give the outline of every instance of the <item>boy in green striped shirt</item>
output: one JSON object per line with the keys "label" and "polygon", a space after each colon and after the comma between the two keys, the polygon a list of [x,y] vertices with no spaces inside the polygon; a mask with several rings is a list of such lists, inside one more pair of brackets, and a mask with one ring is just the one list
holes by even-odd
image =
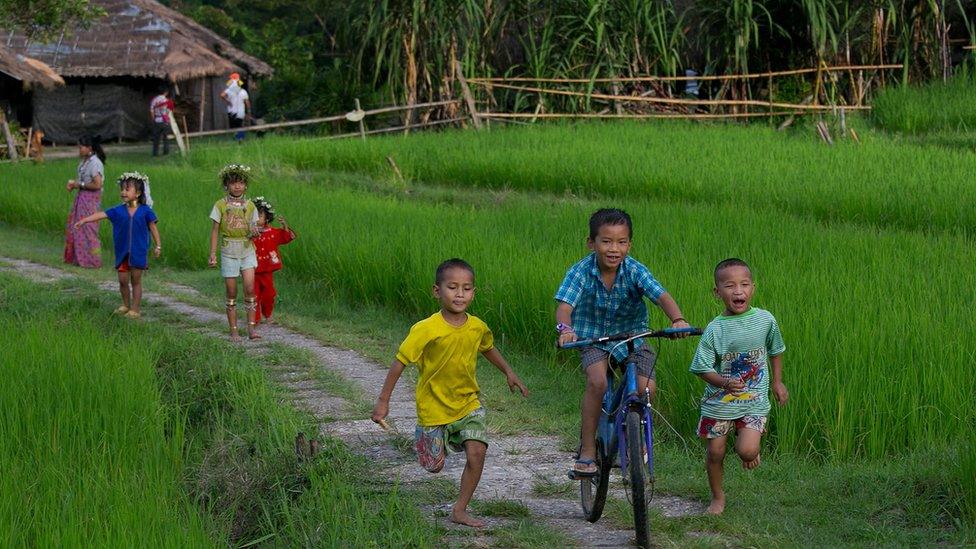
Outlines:
{"label": "boy in green striped shirt", "polygon": [[760,441],[770,409],[768,394],[771,387],[779,405],[786,405],[789,393],[782,381],[782,357],[785,347],[777,322],[770,312],[750,306],[754,290],[752,274],[747,264],[740,259],[730,258],[719,263],[714,270],[715,294],[724,304],[726,310],[708,324],[700,340],[690,369],[707,383],[701,403],[701,416],[698,426],[698,435],[707,441],[706,466],[712,497],[707,513],[720,514],[724,511],[723,468],[728,435],[735,431],[735,450],[747,470],[760,465]]}

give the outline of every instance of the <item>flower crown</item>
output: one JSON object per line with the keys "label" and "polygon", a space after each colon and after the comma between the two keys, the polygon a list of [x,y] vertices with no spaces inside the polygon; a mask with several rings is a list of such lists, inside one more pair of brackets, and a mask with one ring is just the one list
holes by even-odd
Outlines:
{"label": "flower crown", "polygon": [[230,164],[226,166],[219,172],[218,177],[222,183],[226,183],[230,178],[237,179],[244,182],[245,184],[249,183],[251,167],[241,164]]}
{"label": "flower crown", "polygon": [[258,196],[252,200],[256,207],[265,211],[273,215],[276,214],[273,205],[269,202],[262,196]]}
{"label": "flower crown", "polygon": [[136,171],[132,172],[125,172],[121,174],[118,178],[116,182],[120,185],[127,180],[137,180],[142,182],[144,186],[149,184],[149,177],[146,175]]}

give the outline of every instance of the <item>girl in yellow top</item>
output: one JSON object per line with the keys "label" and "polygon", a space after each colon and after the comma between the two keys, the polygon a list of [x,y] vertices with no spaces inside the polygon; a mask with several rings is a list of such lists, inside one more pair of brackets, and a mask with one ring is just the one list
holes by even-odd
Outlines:
{"label": "girl in yellow top", "polygon": [[416,402],[418,422],[415,432],[415,446],[420,464],[431,473],[443,469],[447,446],[458,453],[463,449],[466,455],[466,464],[461,477],[459,498],[452,508],[451,521],[473,527],[482,527],[486,524],[468,514],[467,508],[482,474],[487,446],[485,414],[478,398],[479,390],[475,374],[477,354],[481,353],[504,374],[512,391],[518,390],[527,398],[528,390],[493,344],[492,332],[482,320],[466,313],[475,293],[473,268],[462,259],[450,259],[438,266],[433,291],[441,306],[440,311],[414,325],[398,350],[373,411],[372,420],[380,424],[388,414],[391,394],[406,365],[417,364],[420,376],[416,385]]}

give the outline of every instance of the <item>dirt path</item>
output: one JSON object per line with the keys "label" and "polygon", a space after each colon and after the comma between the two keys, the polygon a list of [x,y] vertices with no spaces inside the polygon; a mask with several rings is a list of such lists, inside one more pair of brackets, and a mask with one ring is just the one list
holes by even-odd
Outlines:
{"label": "dirt path", "polygon": [[[564,534],[582,547],[625,547],[632,543],[634,530],[616,528],[606,520],[591,524],[583,520],[576,490],[569,496],[540,497],[532,494],[535,485],[564,485],[571,455],[559,449],[559,439],[551,436],[508,436],[493,434],[484,473],[475,497],[480,500],[497,499],[518,501],[527,507],[536,520]],[[272,378],[291,391],[295,404],[311,412],[318,419],[320,432],[340,439],[351,448],[374,459],[383,469],[381,474],[406,484],[423,483],[433,478],[448,479],[456,485],[464,465],[463,454],[451,454],[443,471],[433,475],[425,472],[403,451],[405,439],[412,442],[412,431],[416,420],[412,384],[400,382],[391,397],[390,416],[395,433],[385,433],[364,415],[360,405],[338,397],[324,391],[306,368],[271,369]],[[262,341],[241,343],[252,353],[262,353],[270,343],[279,343],[308,351],[326,368],[353,383],[372,399],[382,384],[388,370],[353,351],[327,346],[312,338],[280,326],[262,326]],[[223,313],[190,304],[179,298],[147,291],[144,295],[143,319],[153,321],[153,308],[162,306],[179,313],[189,321],[207,326],[226,322]],[[0,269],[44,283],[75,277],[71,272],[28,261],[0,256]],[[651,503],[666,516],[681,516],[703,513],[704,505],[697,501],[658,494]],[[489,527],[485,536],[456,538],[462,544],[491,545],[490,527],[506,524],[511,520],[486,517]],[[456,529],[445,517],[450,500],[429,509],[433,520],[446,527]],[[168,284],[168,290],[178,295],[200,297],[195,289]],[[195,326],[195,330],[223,338],[223,331]],[[107,291],[117,292],[117,284],[112,280],[99,285]],[[612,485],[613,497],[622,497],[622,490]]]}

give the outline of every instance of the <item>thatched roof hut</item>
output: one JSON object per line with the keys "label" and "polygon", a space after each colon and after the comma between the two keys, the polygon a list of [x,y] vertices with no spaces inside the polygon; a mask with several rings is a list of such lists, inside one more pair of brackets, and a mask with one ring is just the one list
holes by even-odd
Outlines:
{"label": "thatched roof hut", "polygon": [[48,65],[66,80],[67,85],[57,90],[37,90],[33,95],[33,124],[43,128],[50,139],[69,142],[84,134],[98,134],[105,138],[142,138],[149,131],[148,102],[163,83],[174,85],[180,112],[190,130],[227,127],[225,110],[218,97],[227,75],[235,71],[253,78],[272,75],[272,68],[262,61],[243,52],[215,33],[174,10],[152,0],[92,0],[92,4],[103,8],[108,15],[98,19],[88,28],[70,29],[50,43],[29,43],[23,34],[12,31],[0,32],[0,43],[16,54],[32,57]]}

